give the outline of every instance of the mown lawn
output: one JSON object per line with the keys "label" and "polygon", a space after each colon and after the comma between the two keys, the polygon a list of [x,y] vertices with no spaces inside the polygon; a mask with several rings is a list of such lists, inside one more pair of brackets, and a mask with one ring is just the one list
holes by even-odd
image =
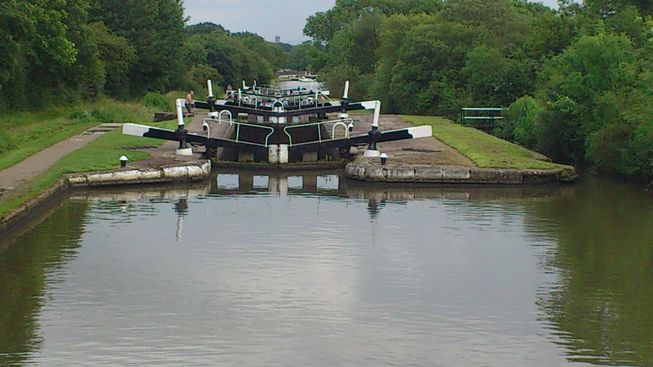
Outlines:
{"label": "mown lawn", "polygon": [[433,130],[433,136],[452,147],[471,160],[480,168],[527,169],[561,169],[565,166],[536,159],[532,151],[485,133],[477,129],[462,126],[440,117],[430,116],[411,116],[407,115],[401,117],[405,120],[416,125],[430,125]]}

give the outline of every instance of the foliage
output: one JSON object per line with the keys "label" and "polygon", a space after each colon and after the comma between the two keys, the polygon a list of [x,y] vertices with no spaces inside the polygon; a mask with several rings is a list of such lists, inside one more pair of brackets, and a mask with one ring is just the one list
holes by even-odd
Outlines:
{"label": "foliage", "polygon": [[536,143],[535,131],[537,127],[537,120],[542,110],[542,108],[537,100],[529,95],[520,98],[511,104],[509,108],[495,133],[499,137],[512,140],[520,145],[532,148]]}
{"label": "foliage", "polygon": [[[271,82],[275,70],[288,65],[288,55],[283,47],[266,41],[258,35],[249,32],[231,33],[219,25],[206,22],[186,27],[182,0],[66,0],[7,0],[0,3],[0,110],[36,110],[96,100],[105,95],[122,99],[138,99],[148,92],[162,93],[172,89],[199,89],[209,77],[219,83],[238,83],[244,79]],[[2,150],[11,149],[4,136]]]}
{"label": "foliage", "polygon": [[[333,9],[310,16],[303,32],[324,48],[320,62],[312,59],[310,63],[325,79],[331,90],[349,78],[356,97],[381,99],[385,113],[430,114],[454,118],[462,107],[510,107],[505,119],[495,132],[498,136],[541,151],[560,161],[589,165],[600,171],[640,179],[653,178],[650,160],[652,109],[649,102],[653,96],[653,5],[650,1],[616,0],[559,1],[559,11],[526,1],[498,0],[395,1],[391,0],[337,0]],[[294,65],[302,65],[301,60],[293,60]]]}
{"label": "foliage", "polygon": [[143,98],[142,103],[143,105],[151,110],[158,111],[172,111],[172,105],[165,96],[159,93],[151,92],[146,94]]}
{"label": "foliage", "polygon": [[[205,83],[206,79],[202,81],[198,79],[203,76],[213,76],[218,83],[237,85],[243,80],[251,81],[256,80],[259,84],[271,82],[275,69],[287,64],[287,57],[279,46],[267,42],[258,36],[250,33],[242,33],[232,34],[226,31],[221,27],[206,22],[198,26],[193,26],[188,28],[185,42],[186,58],[189,71],[186,75],[189,80],[194,81],[195,85]],[[210,71],[206,66],[215,69],[215,73]]]}
{"label": "foliage", "polygon": [[294,70],[319,70],[323,68],[325,63],[324,60],[324,50],[319,45],[311,41],[307,41],[291,48],[288,53],[288,63],[285,65]]}
{"label": "foliage", "polygon": [[104,66],[105,82],[105,92],[110,96],[126,98],[129,94],[130,86],[129,74],[136,61],[136,51],[130,44],[126,38],[110,33],[104,23],[98,22],[90,25],[89,29],[96,44],[99,52],[99,56]]}
{"label": "foliage", "polygon": [[127,39],[136,52],[136,61],[129,71],[129,77],[132,95],[140,95],[148,91],[157,91],[161,92],[179,85],[182,81],[184,67],[181,55],[184,32],[184,20],[182,3],[178,0],[132,0],[128,1],[118,0],[94,0],[91,5],[90,12],[92,21],[104,23],[110,32]]}
{"label": "foliage", "polygon": [[42,106],[51,102],[66,102],[78,96],[90,98],[97,96],[102,89],[103,81],[102,67],[99,62],[97,49],[88,31],[87,16],[87,2],[83,0],[60,1],[50,0],[8,0],[0,3],[0,61],[0,107],[20,108],[27,105]]}
{"label": "foliage", "polygon": [[9,167],[38,152],[62,140],[79,133],[101,122],[115,123],[145,121],[150,120],[150,110],[139,104],[119,102],[108,99],[102,99],[96,102],[81,104],[75,107],[56,107],[36,112],[19,112],[0,116],[0,142],[8,142],[8,148],[0,149],[0,170]]}

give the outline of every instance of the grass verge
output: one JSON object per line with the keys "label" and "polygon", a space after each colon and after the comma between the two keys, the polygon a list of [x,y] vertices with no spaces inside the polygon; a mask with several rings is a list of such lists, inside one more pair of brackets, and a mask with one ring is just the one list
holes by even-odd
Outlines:
{"label": "grass verge", "polygon": [[[151,124],[152,111],[142,104],[130,102],[122,102],[107,98],[94,102],[85,103],[69,107],[56,107],[45,111],[33,112],[20,112],[0,115],[0,171],[18,163],[33,154],[101,123],[118,123],[131,122]],[[133,137],[122,135],[119,130],[105,134],[82,148],[67,155],[47,170],[29,182],[17,188],[0,199],[0,216],[4,215],[48,189],[64,174],[82,172],[107,170],[117,168],[119,164],[118,160],[121,155],[127,155],[132,162],[149,158],[149,154],[140,150],[144,147],[157,147],[165,142],[161,140]],[[167,128],[174,128],[176,121],[170,121],[154,125]],[[162,97],[170,101],[180,93],[174,92]]]}
{"label": "grass verge", "polygon": [[48,147],[101,123],[115,123],[145,121],[151,121],[151,111],[144,106],[136,103],[120,102],[106,98],[92,103],[85,103],[71,107],[58,107],[38,112],[27,112],[5,113],[0,116],[0,170],[5,169]]}
{"label": "grass verge", "polygon": [[[46,171],[29,182],[17,188],[4,199],[0,201],[0,217],[19,207],[19,206],[37,196],[49,188],[65,174],[116,169],[119,167],[119,157],[126,154],[132,162],[143,160],[150,157],[149,153],[139,150],[148,147],[158,147],[166,141],[156,139],[135,137],[122,135],[120,131],[113,131],[102,136],[84,147],[65,156]],[[176,121],[171,121],[152,125],[166,128],[174,128]]]}
{"label": "grass verge", "polygon": [[477,129],[461,126],[441,117],[429,116],[415,116],[405,115],[403,119],[415,125],[428,125],[432,127],[433,136],[450,146],[471,160],[480,168],[519,169],[562,169],[566,166],[537,159],[535,153],[522,147],[485,133]]}

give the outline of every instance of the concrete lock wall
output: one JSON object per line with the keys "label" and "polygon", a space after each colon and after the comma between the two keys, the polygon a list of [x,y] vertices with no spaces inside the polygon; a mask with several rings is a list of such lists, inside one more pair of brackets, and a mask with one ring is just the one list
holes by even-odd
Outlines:
{"label": "concrete lock wall", "polygon": [[156,168],[141,168],[117,171],[79,174],[68,176],[66,180],[71,187],[90,187],[120,185],[157,183],[188,181],[198,181],[210,177],[211,165],[210,161],[203,161],[196,163],[171,166]]}
{"label": "concrete lock wall", "polygon": [[483,184],[506,185],[541,184],[549,182],[569,182],[574,180],[576,176],[575,172],[562,169],[548,170],[487,169],[472,167],[446,166],[435,167],[431,166],[411,165],[403,167],[386,167],[379,164],[373,164],[363,160],[359,160],[346,165],[345,174],[349,178],[361,181],[397,183],[424,183]]}

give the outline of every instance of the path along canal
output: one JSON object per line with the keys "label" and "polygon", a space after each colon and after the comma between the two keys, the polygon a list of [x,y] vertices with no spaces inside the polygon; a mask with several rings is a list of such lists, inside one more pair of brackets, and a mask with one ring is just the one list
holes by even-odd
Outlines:
{"label": "path along canal", "polygon": [[586,178],[577,185],[529,188],[371,188],[332,177],[219,176],[210,187],[77,192],[28,230],[0,239],[0,366],[116,365],[241,366],[281,365],[294,366],[518,366],[653,365],[653,198],[639,187],[604,179]]}

